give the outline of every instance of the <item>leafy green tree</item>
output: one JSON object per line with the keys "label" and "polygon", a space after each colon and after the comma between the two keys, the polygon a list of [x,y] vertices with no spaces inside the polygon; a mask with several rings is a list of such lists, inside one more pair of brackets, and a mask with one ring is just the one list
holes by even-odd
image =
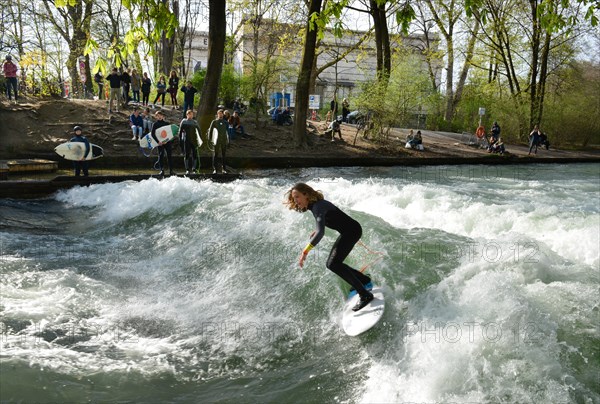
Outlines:
{"label": "leafy green tree", "polygon": [[563,66],[548,84],[549,89],[546,101],[546,108],[547,112],[544,124],[541,128],[549,136],[551,143],[563,147],[585,147],[591,144],[600,144],[600,64],[589,62],[579,62]]}
{"label": "leafy green tree", "polygon": [[363,92],[356,98],[355,102],[359,110],[370,113],[373,126],[371,133],[374,140],[387,141],[391,128],[416,126],[417,122],[416,117],[432,110],[435,106],[436,94],[430,87],[428,73],[420,68],[421,60],[418,56],[407,53],[403,53],[394,55],[393,62],[393,68],[387,83],[376,79],[363,85]]}
{"label": "leafy green tree", "polygon": [[74,90],[80,92],[83,87],[79,69],[79,57],[85,54],[85,68],[83,73],[85,80],[85,88],[90,94],[92,90],[92,82],[89,55],[85,52],[90,33],[92,14],[94,2],[91,0],[41,0],[47,12],[45,17],[61,35],[69,47],[69,53],[67,61],[67,66],[72,84]]}

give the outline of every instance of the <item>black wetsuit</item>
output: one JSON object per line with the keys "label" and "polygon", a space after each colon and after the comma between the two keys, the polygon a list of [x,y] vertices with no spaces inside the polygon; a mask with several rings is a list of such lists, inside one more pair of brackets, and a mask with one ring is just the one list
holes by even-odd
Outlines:
{"label": "black wetsuit", "polygon": [[180,122],[180,140],[184,157],[184,162],[186,171],[193,172],[196,168],[196,163],[200,161],[197,152],[198,146],[197,135],[201,130],[196,120],[185,119]]}
{"label": "black wetsuit", "polygon": [[[165,154],[167,159],[169,168],[171,173],[173,172],[172,157],[172,142],[168,142],[158,147],[158,163],[161,174],[164,171],[163,166],[164,166],[163,161]],[[159,143],[158,139],[155,132],[159,128],[170,124],[163,120],[159,120],[153,123],[150,133],[154,140]]]}
{"label": "black wetsuit", "polygon": [[325,200],[320,200],[308,206],[316,219],[317,229],[310,242],[311,245],[316,246],[324,235],[326,226],[340,233],[331,250],[326,264],[327,268],[338,275],[353,287],[361,297],[371,294],[362,286],[370,282],[370,278],[359,271],[354,269],[343,262],[352,250],[361,237],[362,233],[361,225],[330,202]]}
{"label": "black wetsuit", "polygon": [[[81,161],[74,161],[74,170],[75,176],[80,176],[81,171],[83,171],[83,175],[87,177],[89,174],[88,170],[89,168],[89,160],[83,160]],[[70,142],[81,142],[85,144],[84,158],[88,156],[91,151],[90,144],[86,137],[79,135],[74,136],[76,137],[71,138]]]}

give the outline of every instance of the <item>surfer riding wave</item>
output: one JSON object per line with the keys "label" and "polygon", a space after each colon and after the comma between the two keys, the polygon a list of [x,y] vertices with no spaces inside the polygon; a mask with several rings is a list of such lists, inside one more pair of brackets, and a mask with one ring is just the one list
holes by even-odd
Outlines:
{"label": "surfer riding wave", "polygon": [[297,183],[287,193],[285,202],[289,209],[301,212],[311,211],[315,217],[317,228],[311,235],[311,240],[302,252],[298,263],[302,267],[310,250],[320,242],[327,227],[337,231],[339,235],[332,248],[326,263],[326,267],[352,286],[359,293],[360,299],[353,310],[358,312],[373,300],[373,294],[363,286],[371,282],[370,278],[359,271],[344,263],[346,258],[360,239],[362,234],[362,228],[360,224],[329,201],[325,200],[322,193],[303,183]]}

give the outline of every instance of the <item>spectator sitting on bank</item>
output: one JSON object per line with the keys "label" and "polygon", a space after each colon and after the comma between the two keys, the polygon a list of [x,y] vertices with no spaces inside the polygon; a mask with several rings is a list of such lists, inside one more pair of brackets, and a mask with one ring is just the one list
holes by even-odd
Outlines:
{"label": "spectator sitting on bank", "polygon": [[230,139],[233,140],[239,134],[241,138],[245,138],[249,137],[245,133],[243,125],[241,123],[241,119],[237,110],[233,110],[233,115],[228,120],[230,128]]}
{"label": "spectator sitting on bank", "polygon": [[273,109],[271,117],[273,122],[277,123],[279,115],[282,113],[282,108],[279,106]]}
{"label": "spectator sitting on bank", "polygon": [[331,138],[331,142],[334,142],[335,134],[337,133],[341,141],[342,140],[343,140],[341,132],[341,125],[342,119],[343,118],[339,117],[337,119],[331,122],[327,130],[326,130],[324,134],[329,136],[330,134]]}
{"label": "spectator sitting on bank", "polygon": [[505,150],[505,148],[502,137],[499,137],[497,141],[491,146],[490,145],[491,149],[490,151],[494,153],[504,154]]}
{"label": "spectator sitting on bank", "polygon": [[411,129],[411,131],[407,137],[407,141],[405,147],[406,148],[411,148],[419,150],[424,150],[424,148],[422,144],[422,135],[420,130],[418,131],[417,132],[414,136],[412,135],[413,131]]}
{"label": "spectator sitting on bank", "polygon": [[494,145],[498,142],[498,137],[495,136],[494,133],[492,133],[488,140],[489,145],[488,146],[488,152],[492,152],[493,150]]}
{"label": "spectator sitting on bank", "polygon": [[288,106],[283,110],[279,116],[277,121],[278,125],[292,125],[293,123],[291,115],[290,107]]}
{"label": "spectator sitting on bank", "polygon": [[407,136],[406,141],[405,148],[410,148],[412,147],[411,142],[412,142],[414,138],[414,133],[412,128]]}
{"label": "spectator sitting on bank", "polygon": [[143,134],[144,122],[143,117],[139,113],[139,109],[135,106],[133,113],[129,118],[129,123],[132,130],[133,134],[132,140],[137,140],[142,138]]}
{"label": "spectator sitting on bank", "polygon": [[142,113],[143,123],[143,135],[149,133],[152,127],[153,122],[151,112],[149,107],[146,107]]}

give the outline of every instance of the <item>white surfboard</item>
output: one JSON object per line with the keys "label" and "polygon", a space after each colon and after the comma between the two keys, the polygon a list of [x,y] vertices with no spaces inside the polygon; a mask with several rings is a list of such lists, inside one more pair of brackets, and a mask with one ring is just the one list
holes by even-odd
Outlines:
{"label": "white surfboard", "polygon": [[[85,143],[81,142],[66,142],[55,147],[55,152],[59,155],[67,160],[80,161],[84,157],[85,151]],[[91,151],[85,158],[85,160],[93,160],[103,156],[103,149],[99,146],[90,143],[90,147]]]}
{"label": "white surfboard", "polygon": [[197,145],[199,146],[197,146],[198,148],[202,147],[203,143],[202,139],[198,130],[196,128]]}
{"label": "white surfboard", "polygon": [[[156,130],[156,137],[164,143],[171,141],[178,136],[179,126],[172,124],[161,127]],[[152,134],[148,133],[139,140],[139,143],[142,148],[147,148],[152,149],[158,146],[158,144],[151,135]]]}
{"label": "white surfboard", "polygon": [[379,287],[374,287],[371,291],[375,297],[367,306],[356,312],[352,311],[352,309],[360,299],[359,295],[355,294],[347,300],[344,306],[342,317],[342,327],[345,333],[350,336],[356,336],[368,330],[377,324],[383,316],[385,305],[383,293],[382,289]]}
{"label": "white surfboard", "polygon": [[215,147],[217,145],[219,133],[217,128],[213,128],[212,135],[212,142]]}

